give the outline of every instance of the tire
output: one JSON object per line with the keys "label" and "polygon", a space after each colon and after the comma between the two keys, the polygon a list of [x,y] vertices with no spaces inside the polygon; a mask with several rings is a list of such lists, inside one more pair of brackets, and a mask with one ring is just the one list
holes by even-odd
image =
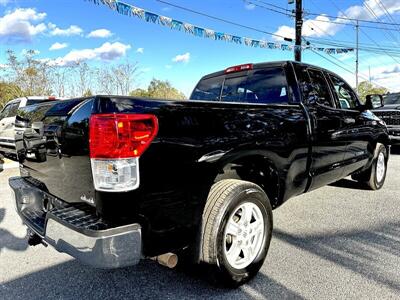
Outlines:
{"label": "tire", "polygon": [[236,287],[248,281],[257,274],[265,259],[268,251],[272,235],[273,219],[271,206],[268,198],[264,191],[257,185],[246,181],[229,179],[220,181],[213,185],[209,193],[202,218],[202,233],[200,249],[200,260],[208,265],[212,270],[211,274],[216,283],[232,287]]}
{"label": "tire", "polygon": [[365,182],[371,190],[378,190],[382,188],[384,184],[386,177],[387,168],[388,156],[387,148],[382,144],[378,144],[371,167],[361,173],[352,175],[352,179],[361,182]]}
{"label": "tire", "polygon": [[44,152],[35,152],[35,157],[38,162],[45,162],[47,160],[46,153]]}

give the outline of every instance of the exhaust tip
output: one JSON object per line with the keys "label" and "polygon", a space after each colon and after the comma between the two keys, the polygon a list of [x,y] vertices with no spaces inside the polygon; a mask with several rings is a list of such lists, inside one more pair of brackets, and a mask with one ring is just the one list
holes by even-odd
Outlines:
{"label": "exhaust tip", "polygon": [[178,257],[176,254],[172,253],[167,253],[154,257],[151,258],[151,259],[158,262],[159,264],[169,268],[172,269],[176,267],[178,263]]}

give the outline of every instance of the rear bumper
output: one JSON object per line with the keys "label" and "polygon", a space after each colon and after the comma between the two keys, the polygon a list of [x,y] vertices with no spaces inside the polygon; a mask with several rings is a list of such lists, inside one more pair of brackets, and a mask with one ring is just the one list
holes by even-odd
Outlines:
{"label": "rear bumper", "polygon": [[0,154],[4,155],[3,156],[12,158],[16,157],[16,153],[17,154],[15,146],[7,145],[9,144],[4,144],[0,143]]}
{"label": "rear bumper", "polygon": [[52,246],[60,252],[64,252],[93,267],[110,269],[128,266],[137,264],[141,258],[142,252],[141,226],[137,223],[120,226],[113,226],[104,222],[88,207],[84,204],[68,204],[50,195],[30,182],[20,177],[9,178],[9,184],[15,196],[16,209],[23,221],[31,230],[42,238],[44,242]]}

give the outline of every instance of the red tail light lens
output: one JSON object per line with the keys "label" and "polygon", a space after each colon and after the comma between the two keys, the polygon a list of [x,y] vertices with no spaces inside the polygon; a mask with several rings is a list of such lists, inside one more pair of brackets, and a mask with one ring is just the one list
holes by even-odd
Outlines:
{"label": "red tail light lens", "polygon": [[131,158],[141,156],[153,140],[158,132],[158,120],[154,115],[146,114],[97,114],[90,117],[90,158]]}
{"label": "red tail light lens", "polygon": [[226,74],[231,73],[243,71],[248,70],[252,70],[253,68],[253,64],[242,64],[244,65],[239,65],[230,67],[225,70],[225,72]]}

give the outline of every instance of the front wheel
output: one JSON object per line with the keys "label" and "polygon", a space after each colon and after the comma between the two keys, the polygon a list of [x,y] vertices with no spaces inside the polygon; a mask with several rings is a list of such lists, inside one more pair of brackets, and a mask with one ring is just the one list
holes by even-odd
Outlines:
{"label": "front wheel", "polygon": [[211,188],[203,214],[201,253],[201,260],[210,265],[214,272],[214,278],[220,283],[230,286],[238,286],[246,282],[256,275],[263,263],[267,254],[272,234],[272,210],[267,195],[258,185],[249,182],[238,180],[221,180]]}
{"label": "front wheel", "polygon": [[382,188],[384,184],[386,177],[388,158],[388,154],[387,149],[384,145],[378,144],[372,164],[370,168],[360,174],[353,175],[352,178],[358,181],[364,182],[373,190],[378,190]]}

